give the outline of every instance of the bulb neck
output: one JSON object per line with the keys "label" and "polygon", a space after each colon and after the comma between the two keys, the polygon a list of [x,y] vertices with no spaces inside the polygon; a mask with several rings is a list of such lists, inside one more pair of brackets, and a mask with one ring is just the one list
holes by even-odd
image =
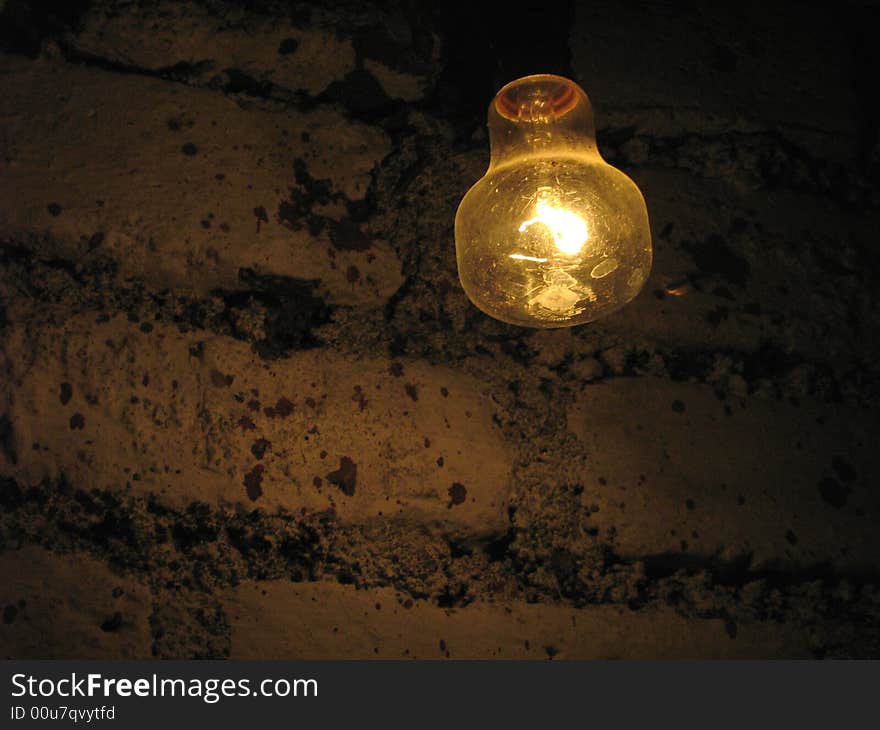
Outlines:
{"label": "bulb neck", "polygon": [[504,165],[523,157],[597,155],[592,107],[584,90],[571,80],[556,75],[540,74],[521,78],[509,83],[500,90],[490,105],[488,115],[491,152],[490,168]]}

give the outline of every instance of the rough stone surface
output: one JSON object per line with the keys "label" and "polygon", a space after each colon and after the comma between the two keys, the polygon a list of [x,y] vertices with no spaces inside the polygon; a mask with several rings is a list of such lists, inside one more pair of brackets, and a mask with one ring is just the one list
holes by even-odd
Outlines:
{"label": "rough stone surface", "polygon": [[584,471],[585,496],[601,508],[594,518],[598,525],[616,528],[618,552],[632,556],[678,553],[746,562],[756,569],[789,568],[826,561],[840,568],[869,571],[880,559],[876,525],[880,505],[872,482],[859,476],[877,473],[879,467],[874,436],[880,427],[875,412],[736,397],[720,400],[709,386],[647,378],[622,378],[584,387],[569,415],[569,426],[585,444],[589,460]]}
{"label": "rough stone surface", "polygon": [[81,29],[69,38],[70,47],[79,54],[138,69],[148,69],[156,72],[173,69],[190,83],[250,87],[278,87],[287,91],[318,95],[334,82],[340,81],[355,68],[355,53],[351,37],[340,37],[329,20],[313,19],[309,13],[307,30],[299,27],[294,17],[274,17],[251,14],[231,5],[214,11],[197,2],[168,2],[136,5],[131,12],[119,11],[117,2],[94,3],[81,22]]}
{"label": "rough stone surface", "polygon": [[[41,255],[87,263],[108,258],[123,276],[138,277],[154,289],[191,287],[197,294],[240,288],[242,269],[261,275],[284,276],[317,284],[317,291],[332,303],[382,305],[402,282],[397,254],[350,216],[349,207],[364,200],[373,168],[389,150],[383,131],[347,120],[329,106],[311,111],[242,109],[225,96],[147,77],[108,73],[47,60],[33,63],[6,57],[0,77],[4,99],[5,163],[0,237],[24,242]],[[107,105],[106,99],[125,99],[125,104]],[[26,109],[44,110],[36,119]]]}
{"label": "rough stone surface", "polygon": [[[322,582],[300,585],[285,583],[244,584],[230,592],[228,603],[232,634],[231,659],[306,659],[325,658],[398,659],[616,659],[622,657],[648,659],[699,656],[730,659],[759,656],[810,656],[806,648],[762,626],[731,638],[721,618],[703,622],[696,628],[673,611],[663,608],[635,612],[609,605],[580,610],[515,603],[503,608],[489,603],[449,611],[419,602],[414,604],[390,590],[356,591],[346,586]],[[313,613],[316,605],[326,607],[317,621],[300,618]]]}
{"label": "rough stone surface", "polygon": [[178,509],[195,500],[211,505],[238,505],[291,512],[333,510],[348,522],[399,517],[424,523],[451,523],[474,535],[503,532],[507,522],[506,501],[510,478],[510,454],[493,419],[497,411],[489,388],[448,368],[390,358],[347,358],[313,349],[267,364],[244,343],[196,332],[185,333],[159,322],[147,330],[120,315],[101,323],[82,315],[57,328],[41,328],[33,340],[23,332],[7,332],[6,368],[11,388],[4,394],[14,431],[6,446],[17,456],[8,473],[25,485],[62,478],[97,489],[155,497]]}
{"label": "rough stone surface", "polygon": [[[28,0],[11,0],[0,8],[0,576],[10,631],[1,633],[3,656],[314,657],[880,657],[876,417],[880,394],[880,256],[880,127],[876,96],[876,9],[861,3],[827,14],[815,7],[743,8],[560,3],[550,15],[539,3],[501,16],[480,4],[446,3],[427,10],[408,4],[132,0],[83,2],[46,17]],[[512,77],[554,71],[581,81],[596,106],[599,151],[636,181],[648,202],[655,266],[641,295],[607,319],[570,330],[530,331],[491,321],[470,304],[458,284],[453,239],[455,207],[489,161],[484,112],[493,92]],[[540,16],[543,32],[520,42]]]}
{"label": "rough stone surface", "polygon": [[[137,3],[131,12],[120,12],[116,1],[94,2],[81,19],[78,31],[64,38],[71,52],[83,57],[130,68],[172,74],[189,84],[300,101],[320,96],[337,100],[341,92],[367,92],[370,75],[378,84],[377,95],[410,102],[421,99],[436,73],[439,47],[436,35],[413,28],[399,8],[359,7],[355,2],[334,11],[318,6],[265,8],[272,13],[252,13],[230,4],[214,4],[212,8],[198,2]],[[369,76],[360,76],[360,64]]]}
{"label": "rough stone surface", "polygon": [[113,657],[121,659],[145,659],[151,656],[150,619],[152,604],[149,592],[137,580],[113,574],[103,562],[82,556],[59,555],[34,547],[5,551],[0,558],[0,603],[3,613],[0,634],[0,657],[7,659],[25,656],[64,659],[92,659]]}

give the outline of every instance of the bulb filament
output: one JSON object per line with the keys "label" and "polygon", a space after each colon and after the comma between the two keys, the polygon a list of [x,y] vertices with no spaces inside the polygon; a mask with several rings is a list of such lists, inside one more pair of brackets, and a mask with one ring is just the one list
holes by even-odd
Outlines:
{"label": "bulb filament", "polygon": [[[545,225],[549,230],[559,251],[568,255],[574,255],[579,253],[588,238],[588,232],[586,222],[578,215],[568,210],[550,205],[544,201],[539,201],[536,206],[536,216],[520,224],[519,232],[524,232],[531,226],[539,223]],[[537,260],[527,257],[515,255],[511,258],[522,258],[528,260]]]}

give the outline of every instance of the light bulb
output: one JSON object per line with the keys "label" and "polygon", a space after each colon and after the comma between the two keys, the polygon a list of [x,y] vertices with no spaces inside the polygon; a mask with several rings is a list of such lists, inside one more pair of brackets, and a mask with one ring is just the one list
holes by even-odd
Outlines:
{"label": "light bulb", "polygon": [[464,195],[454,222],[459,277],[470,300],[486,314],[508,323],[543,328],[570,326],[588,322],[610,313],[635,297],[649,275],[652,260],[651,239],[646,206],[640,191],[630,178],[604,161],[597,150],[591,103],[582,89],[569,79],[552,75],[534,75],[515,80],[501,89],[490,105],[488,114],[491,154],[487,173]]}

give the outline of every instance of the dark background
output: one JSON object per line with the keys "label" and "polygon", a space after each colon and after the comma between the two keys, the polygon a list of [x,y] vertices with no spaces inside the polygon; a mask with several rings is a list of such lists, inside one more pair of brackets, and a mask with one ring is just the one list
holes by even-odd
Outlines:
{"label": "dark background", "polygon": [[[692,3],[242,3],[219,1],[48,2],[0,2],[0,343],[0,652],[7,657],[421,657],[877,657],[878,653],[877,423],[880,130],[876,4]],[[639,298],[609,318],[576,329],[538,332],[492,321],[470,305],[457,283],[452,228],[456,205],[488,162],[485,110],[496,89],[520,75],[550,72],[574,78],[592,98],[602,156],[633,178],[645,194],[653,231],[654,270]]]}

